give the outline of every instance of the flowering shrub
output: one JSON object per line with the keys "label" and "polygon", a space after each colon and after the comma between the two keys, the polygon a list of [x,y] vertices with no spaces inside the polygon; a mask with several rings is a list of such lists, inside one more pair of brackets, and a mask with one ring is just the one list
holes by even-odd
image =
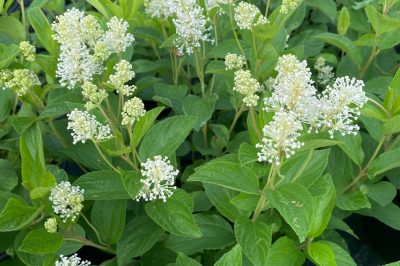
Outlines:
{"label": "flowering shrub", "polygon": [[0,241],[0,252],[8,265],[199,265],[233,266],[250,265],[357,265],[345,242],[356,235],[347,223],[352,214],[372,217],[393,228],[400,231],[400,208],[393,202],[400,187],[400,85],[399,56],[395,49],[400,42],[400,0],[345,1],[283,0],[249,1],[215,0],[162,0],[14,1],[0,1]]}

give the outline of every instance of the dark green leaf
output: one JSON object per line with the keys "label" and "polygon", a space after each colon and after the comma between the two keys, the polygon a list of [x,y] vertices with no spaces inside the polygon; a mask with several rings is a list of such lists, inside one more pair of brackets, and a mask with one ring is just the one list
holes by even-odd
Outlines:
{"label": "dark green leaf", "polygon": [[49,233],[44,229],[34,229],[28,233],[23,241],[21,246],[19,248],[20,251],[35,254],[45,254],[56,253],[61,247],[63,241],[63,237],[58,233]]}
{"label": "dark green leaf", "polygon": [[40,8],[30,8],[28,11],[28,15],[29,21],[36,33],[38,38],[45,49],[51,54],[56,54],[57,50],[57,45],[56,41],[52,38],[53,33],[50,25],[46,17]]}
{"label": "dark green leaf", "polygon": [[373,184],[365,184],[360,187],[361,191],[369,197],[375,201],[381,206],[383,207],[390,203],[395,197],[397,193],[397,189],[396,188],[392,183],[384,181],[383,181]]}
{"label": "dark green leaf", "polygon": [[242,266],[243,264],[242,257],[242,253],[240,245],[236,245],[236,246],[232,248],[229,252],[225,253],[214,265],[215,266]]}
{"label": "dark green leaf", "polygon": [[0,191],[10,191],[17,186],[18,182],[18,177],[12,165],[8,160],[0,159]]}

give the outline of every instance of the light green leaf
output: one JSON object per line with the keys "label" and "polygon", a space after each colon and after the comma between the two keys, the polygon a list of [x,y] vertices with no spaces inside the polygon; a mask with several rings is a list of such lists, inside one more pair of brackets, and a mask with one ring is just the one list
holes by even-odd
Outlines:
{"label": "light green leaf", "polygon": [[5,45],[0,43],[0,69],[3,69],[7,67],[16,57],[20,52],[20,50],[18,46],[13,44],[8,46]]}
{"label": "light green leaf", "polygon": [[319,9],[322,13],[326,14],[331,21],[332,22],[334,22],[336,19],[336,12],[337,14],[336,6],[335,2],[332,0],[318,1],[320,0],[308,0],[306,1],[308,5]]}
{"label": "light green leaf", "polygon": [[366,5],[365,11],[369,21],[371,24],[373,28],[376,33],[380,34],[397,30],[400,28],[400,21],[399,19],[391,18],[382,14],[379,13],[372,5],[368,5],[367,7]]}
{"label": "light green leaf", "polygon": [[268,254],[267,263],[264,265],[285,266],[291,265],[296,266],[304,265],[305,258],[301,251],[297,247],[294,241],[286,237],[281,237],[273,244],[269,253]]}
{"label": "light green leaf", "polygon": [[195,260],[189,257],[184,254],[179,252],[177,256],[177,258],[174,266],[201,266],[201,264]]}
{"label": "light green leaf", "polygon": [[105,200],[103,201],[95,201],[91,213],[91,221],[92,223],[99,233],[100,237],[104,242],[113,244],[117,242],[120,238],[123,232],[125,224],[127,200]]}
{"label": "light green leaf", "polygon": [[258,151],[256,147],[245,142],[240,145],[238,156],[241,166],[244,166],[251,163],[256,162],[258,161],[258,157],[257,155]]}
{"label": "light green leaf", "polygon": [[160,201],[150,202],[145,205],[145,210],[148,216],[155,222],[164,229],[177,236],[197,237],[201,237],[201,232],[196,223],[192,214],[193,208],[193,200],[190,195],[181,189],[177,189],[172,196],[165,202]]}
{"label": "light green leaf", "polygon": [[364,159],[364,155],[363,150],[361,145],[362,143],[362,139],[360,134],[354,135],[347,135],[343,136],[340,134],[336,134],[334,137],[338,139],[343,143],[338,145],[352,160],[353,162],[359,166],[361,166],[362,163]]}
{"label": "light green leaf", "polygon": [[0,159],[0,191],[10,191],[17,186],[18,182],[18,177],[12,165],[9,161],[4,159]]}
{"label": "light green leaf", "polygon": [[164,109],[164,107],[158,107],[146,112],[144,116],[140,118],[140,120],[135,123],[133,129],[132,136],[133,134],[133,142],[132,144],[134,148],[138,146],[143,137],[149,129],[151,127],[158,116]]}
{"label": "light green leaf", "polygon": [[28,13],[27,11],[28,15],[29,21],[36,33],[38,38],[43,46],[50,54],[55,55],[57,52],[57,45],[56,41],[52,38],[53,33],[50,25],[46,17],[43,13],[41,9],[36,7],[37,8],[29,8]]}
{"label": "light green leaf", "polygon": [[24,25],[16,18],[13,16],[1,16],[0,19],[0,43],[11,44],[19,44],[20,42],[25,40],[26,36]]}
{"label": "light green leaf", "polygon": [[384,173],[389,170],[400,167],[400,149],[394,149],[396,150],[392,150],[382,153],[373,161],[368,169],[368,174],[373,178],[380,174]]}
{"label": "light green leaf", "polygon": [[383,207],[390,203],[395,197],[397,193],[397,189],[396,188],[392,183],[384,181],[383,181],[373,184],[363,184],[360,188],[362,192],[375,201],[381,206]]}
{"label": "light green leaf", "polygon": [[157,225],[146,216],[141,216],[133,218],[125,227],[125,230],[121,238],[117,244],[117,255],[118,265],[126,265],[132,258],[137,257],[142,255],[152,248],[164,233],[164,231]]}
{"label": "light green leaf", "polygon": [[62,247],[63,237],[58,233],[49,233],[44,229],[34,229],[28,233],[23,241],[21,246],[19,248],[20,251],[29,253],[34,254],[48,254],[55,253]]}
{"label": "light green leaf", "polygon": [[298,184],[297,184],[292,183],[288,184],[285,184],[279,187],[274,190],[267,190],[266,193],[268,201],[270,202],[272,207],[276,208],[285,220],[295,232],[299,238],[300,241],[303,242],[310,230],[312,224],[313,208],[313,199],[309,191],[303,186]]}
{"label": "light green leaf", "polygon": [[242,253],[240,245],[236,245],[236,246],[232,248],[229,252],[225,253],[214,265],[215,266],[242,266],[243,264],[242,257]]}
{"label": "light green leaf", "polygon": [[338,21],[338,26],[337,24],[338,31],[340,35],[345,35],[350,25],[350,15],[347,8],[345,7],[343,7],[339,14]]}
{"label": "light green leaf", "polygon": [[0,214],[0,232],[18,231],[29,225],[35,218],[38,214],[37,209],[28,205],[24,202],[15,198],[10,198]]}
{"label": "light green leaf", "polygon": [[331,247],[323,242],[324,241],[318,241],[310,244],[307,248],[307,252],[311,259],[316,265],[321,266],[337,266],[334,253]]}
{"label": "light green leaf", "polygon": [[269,250],[271,246],[272,234],[271,226],[268,225],[261,221],[255,221],[257,222],[250,221],[246,216],[241,216],[236,220],[235,225],[235,233],[237,241],[240,245],[243,251],[243,252],[252,263],[252,264],[256,266],[260,266],[267,265],[267,257]]}
{"label": "light green leaf", "polygon": [[348,211],[352,211],[361,209],[366,208],[370,208],[371,206],[370,201],[369,203],[368,199],[365,194],[358,190],[350,192],[349,192],[339,195],[338,196],[336,200],[336,204],[340,209]]}
{"label": "light green leaf", "polygon": [[131,199],[123,184],[122,179],[120,175],[114,171],[108,170],[98,171],[90,172],[84,175],[83,175],[74,182],[74,185],[80,187],[84,189],[84,196],[86,200],[106,200],[127,199]]}
{"label": "light green leaf", "polygon": [[387,135],[391,135],[400,132],[400,115],[395,115],[397,116],[391,117],[392,118],[386,120],[383,125],[383,134]]}
{"label": "light green leaf", "polygon": [[197,118],[189,116],[173,116],[175,117],[170,117],[152,126],[144,137],[140,146],[139,151],[139,155],[142,160],[147,160],[145,159],[151,158],[157,155],[168,156],[175,152],[179,145],[184,141],[196,124]]}
{"label": "light green leaf", "polygon": [[214,184],[222,186],[231,189],[252,194],[259,194],[259,189],[258,178],[256,174],[249,168],[245,166],[241,167],[239,164],[225,161],[214,161],[202,166],[195,169],[195,173],[191,175],[188,181],[197,181],[201,182]]}
{"label": "light green leaf", "polygon": [[356,264],[350,254],[346,251],[340,246],[332,242],[326,241],[320,241],[329,246],[330,246],[333,252],[335,257],[336,265],[341,266],[356,266]]}

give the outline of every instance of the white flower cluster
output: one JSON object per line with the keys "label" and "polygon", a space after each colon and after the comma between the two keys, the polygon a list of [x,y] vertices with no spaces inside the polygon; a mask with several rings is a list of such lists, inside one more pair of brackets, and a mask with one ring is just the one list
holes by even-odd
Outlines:
{"label": "white flower cluster", "polygon": [[96,85],[88,81],[87,81],[83,83],[82,88],[82,96],[83,94],[85,100],[87,101],[85,105],[86,109],[89,111],[95,108],[100,105],[102,101],[106,98],[108,94],[107,94],[106,90],[98,88]]}
{"label": "white flower cluster", "polygon": [[320,95],[316,95],[316,90],[311,79],[311,72],[307,65],[306,61],[299,61],[294,55],[286,55],[279,58],[276,70],[278,73],[277,77],[273,80],[272,91],[272,95],[264,99],[265,111],[274,111],[275,115],[272,121],[264,127],[262,143],[256,146],[262,150],[258,154],[259,161],[264,161],[273,162],[279,164],[283,157],[289,158],[294,152],[294,150],[300,148],[302,144],[298,139],[303,128],[302,122],[310,127],[308,131],[322,129],[326,129],[332,138],[335,132],[339,132],[343,135],[348,134],[356,134],[359,128],[354,122],[360,114],[360,110],[367,101],[367,98],[363,90],[364,84],[362,81],[347,77],[337,78],[333,86],[328,86],[326,90]]}
{"label": "white flower cluster", "polygon": [[131,96],[136,89],[136,86],[132,85],[128,85],[124,84],[126,83],[135,77],[135,74],[133,70],[132,71],[132,66],[129,62],[125,60],[120,60],[114,67],[115,74],[110,75],[108,82],[108,83],[116,89],[118,93],[123,95],[125,96]]}
{"label": "white flower cluster", "polygon": [[176,0],[145,0],[144,4],[145,8],[145,12],[152,18],[156,18],[165,19],[171,16],[174,12],[173,7],[176,3],[175,4]]}
{"label": "white flower cluster", "polygon": [[52,187],[51,193],[49,199],[52,203],[53,209],[55,213],[59,215],[61,219],[65,222],[69,219],[73,222],[78,216],[83,207],[84,195],[83,197],[84,190],[79,188],[78,186],[72,186],[68,181],[62,181],[53,188]]}
{"label": "white flower cluster", "polygon": [[146,177],[141,180],[143,186],[141,190],[136,199],[138,201],[142,198],[146,201],[152,201],[157,199],[161,199],[165,202],[173,193],[176,188],[174,184],[175,177],[178,175],[179,171],[174,169],[167,157],[163,158],[158,155],[151,159],[147,159],[146,162],[141,164],[142,168],[141,172],[143,177]]}
{"label": "white flower cluster", "polygon": [[26,60],[31,62],[35,61],[35,58],[36,48],[27,41],[22,41],[21,43],[20,41],[19,47],[23,55]]}
{"label": "white flower cluster", "polygon": [[55,33],[52,37],[60,43],[60,48],[61,52],[58,61],[56,74],[60,79],[60,84],[69,88],[73,88],[78,83],[83,83],[86,81],[91,81],[94,75],[100,73],[103,69],[102,62],[106,60],[111,53],[115,52],[119,53],[124,51],[134,40],[133,36],[127,32],[128,24],[124,21],[114,17],[107,23],[108,30],[104,32],[97,20],[92,15],[87,15],[75,8],[67,10],[63,15],[57,16],[57,21],[52,23],[52,28]]}
{"label": "white flower cluster", "polygon": [[251,30],[258,25],[267,24],[268,22],[267,18],[264,17],[261,13],[259,9],[255,5],[245,2],[240,2],[236,8],[235,6],[234,13],[234,17],[237,24],[240,29],[245,30]]}
{"label": "white flower cluster", "polygon": [[89,266],[92,264],[88,261],[82,261],[81,258],[78,257],[77,254],[75,254],[69,257],[66,257],[62,255],[60,256],[60,260],[57,261],[55,265],[56,266]]}
{"label": "white flower cluster", "polygon": [[143,103],[141,99],[136,97],[133,97],[133,98],[125,102],[123,109],[122,116],[122,120],[121,124],[124,125],[132,126],[133,125],[135,121],[137,121],[144,115],[146,111]]}
{"label": "white flower cluster", "polygon": [[97,121],[95,116],[90,114],[86,111],[81,111],[75,108],[71,113],[67,114],[69,120],[67,129],[71,129],[73,131],[71,134],[73,138],[73,145],[80,141],[84,143],[88,140],[92,140],[97,141],[111,138],[111,131],[109,125],[103,125]]}
{"label": "white flower cluster", "polygon": [[257,104],[259,97],[256,93],[261,89],[261,86],[256,79],[253,78],[250,71],[241,69],[237,70],[234,74],[234,86],[233,90],[238,92],[244,96],[243,102],[244,102],[247,107],[252,107],[257,106]]}
{"label": "white flower cluster", "polygon": [[287,158],[289,158],[294,154],[296,149],[300,148],[303,144],[302,142],[298,141],[298,137],[300,137],[300,132],[303,128],[301,122],[297,121],[297,116],[292,112],[280,111],[275,114],[272,121],[263,128],[263,135],[262,144],[257,144],[256,147],[262,149],[258,154],[258,161],[267,161],[271,163],[275,162],[279,166],[281,159],[282,154]]}
{"label": "white flower cluster", "polygon": [[333,68],[332,66],[326,64],[326,61],[324,57],[318,57],[318,58],[315,63],[314,67],[318,72],[318,83],[324,86],[328,85],[332,81],[334,77]]}
{"label": "white flower cluster", "polygon": [[211,28],[206,26],[207,20],[203,13],[203,9],[194,1],[181,1],[176,5],[175,16],[176,16],[173,20],[176,30],[177,37],[174,41],[174,44],[178,50],[178,54],[183,55],[184,53],[191,54],[193,53],[193,50],[201,46],[201,42],[212,42],[212,40],[209,33]]}
{"label": "white flower cluster", "polygon": [[232,0],[206,0],[206,4],[207,10],[211,10],[212,8],[219,7],[220,4],[227,4]]}
{"label": "white flower cluster", "polygon": [[300,0],[283,0],[282,3],[280,10],[281,15],[282,14],[286,14],[291,10],[296,9],[300,2]]}
{"label": "white flower cluster", "polygon": [[243,68],[246,64],[246,58],[242,55],[240,55],[228,53],[225,58],[225,62],[226,70],[237,70]]}
{"label": "white flower cluster", "polygon": [[12,71],[10,70],[4,70],[0,72],[0,84],[2,84],[4,90],[6,88],[15,90],[15,91],[18,96],[23,96],[28,93],[31,88],[35,86],[40,86],[41,84],[36,74],[32,70],[26,69],[16,69]]}
{"label": "white flower cluster", "polygon": [[44,226],[47,232],[51,233],[55,233],[57,230],[57,222],[56,218],[48,218],[44,224]]}

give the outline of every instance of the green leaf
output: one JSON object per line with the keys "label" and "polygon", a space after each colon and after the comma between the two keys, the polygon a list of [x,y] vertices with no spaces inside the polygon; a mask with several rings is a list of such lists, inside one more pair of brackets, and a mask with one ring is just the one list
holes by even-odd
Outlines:
{"label": "green leaf", "polygon": [[195,117],[197,117],[197,122],[194,128],[197,131],[210,119],[213,113],[215,105],[218,96],[214,94],[206,98],[202,98],[196,95],[188,95],[183,99],[182,106],[184,114]]}
{"label": "green leaf", "polygon": [[34,229],[28,233],[23,241],[21,246],[19,248],[20,251],[35,254],[46,254],[55,253],[62,247],[63,237],[58,233],[49,233],[44,229]]}
{"label": "green leaf", "polygon": [[396,150],[392,150],[382,153],[373,161],[368,169],[368,175],[369,175],[373,178],[380,174],[384,173],[389,170],[400,167],[400,149],[394,149]]}
{"label": "green leaf", "polygon": [[37,35],[36,35],[43,46],[49,53],[55,55],[57,52],[57,45],[56,41],[52,38],[53,33],[50,25],[46,17],[40,8],[29,8],[28,12],[27,12],[30,24],[31,24],[35,31]]}
{"label": "green leaf", "polygon": [[195,260],[189,257],[184,254],[179,252],[177,256],[177,258],[174,266],[201,266],[201,264]]}
{"label": "green leaf", "polygon": [[257,155],[258,151],[256,147],[247,143],[242,143],[239,148],[239,151],[238,156],[241,166],[244,166],[251,163],[256,162],[258,161],[258,157]]}
{"label": "green leaf", "polygon": [[[229,40],[225,40],[219,43],[218,46],[213,47],[206,57],[211,58],[225,58],[228,52],[229,53],[234,53],[239,55],[243,54],[242,53],[235,39],[231,39]],[[250,49],[250,45],[246,42],[242,40],[239,40],[240,43],[245,53],[249,51]]]}
{"label": "green leaf", "polygon": [[164,233],[164,231],[157,225],[146,216],[141,216],[133,218],[125,227],[125,230],[121,238],[117,244],[117,255],[118,265],[126,265],[132,258],[137,257],[142,255],[152,248]]}
{"label": "green leaf", "polygon": [[224,219],[220,216],[216,215],[204,214],[195,214],[194,217],[196,223],[200,229],[202,235],[200,238],[186,237],[175,236],[171,235],[165,242],[165,245],[169,248],[177,252],[181,252],[187,255],[191,255],[197,252],[201,252],[205,249],[222,249],[233,244],[235,239],[234,238],[233,231],[229,223]]}
{"label": "green leaf", "polygon": [[20,52],[20,51],[19,47],[13,44],[8,46],[5,45],[0,43],[0,69],[5,69],[16,57]]}
{"label": "green leaf", "polygon": [[208,63],[205,73],[208,74],[223,74],[227,73],[226,67],[224,62],[219,60],[214,60],[216,61],[210,61],[212,62]]}
{"label": "green leaf", "polygon": [[0,43],[11,44],[18,44],[26,39],[25,28],[23,24],[16,18],[13,16],[1,16],[0,19]]}
{"label": "green leaf", "polygon": [[356,212],[365,216],[373,217],[377,219],[383,223],[391,227],[396,230],[400,230],[400,208],[396,205],[392,203],[387,204],[386,206],[382,207],[379,204],[373,203],[371,209],[365,209],[359,210]]}
{"label": "green leaf", "polygon": [[158,107],[146,112],[144,116],[140,118],[140,120],[135,123],[133,129],[133,139],[132,143],[133,147],[137,147],[142,139],[143,137],[152,125],[158,116],[164,109],[164,107]]}
{"label": "green leaf", "polygon": [[168,156],[175,152],[179,145],[184,141],[196,124],[197,118],[189,116],[173,116],[175,117],[170,117],[162,121],[151,127],[143,139],[139,149],[139,155],[142,160],[147,160],[145,159],[151,158],[157,155]]}
{"label": "green leaf", "polygon": [[301,252],[297,247],[294,241],[286,237],[281,237],[273,244],[268,254],[267,263],[264,265],[285,266],[291,265],[296,266],[304,265],[303,264],[305,260],[304,256]]}
{"label": "green leaf", "polygon": [[400,115],[396,115],[396,116],[386,120],[383,125],[383,134],[388,135],[392,135],[400,132]]}
{"label": "green leaf", "polygon": [[336,6],[335,2],[332,0],[318,1],[320,0],[307,0],[307,4],[310,6],[317,8],[322,12],[327,15],[329,19],[333,22],[336,20],[336,12],[337,14]]}
{"label": "green leaf", "polygon": [[356,264],[350,254],[346,251],[340,246],[332,242],[326,241],[320,241],[329,246],[332,250],[333,251],[336,263],[336,265],[340,266],[344,265],[349,266],[356,266]]}
{"label": "green leaf", "polygon": [[12,165],[8,160],[0,159],[0,191],[10,191],[18,185],[18,177]]}
{"label": "green leaf", "polygon": [[253,265],[258,266],[267,265],[267,257],[269,250],[271,246],[272,233],[271,226],[268,225],[261,221],[255,221],[257,222],[250,221],[246,216],[241,216],[236,220],[235,225],[235,233],[237,241],[240,245],[243,251],[243,252],[252,263]]}
{"label": "green leaf", "polygon": [[338,196],[336,200],[336,204],[340,209],[348,211],[352,211],[361,209],[366,208],[370,208],[371,206],[370,201],[369,203],[368,199],[365,194],[358,190],[350,192],[339,195]]}
{"label": "green leaf", "polygon": [[362,163],[364,159],[364,155],[363,150],[361,145],[362,143],[362,139],[360,134],[354,135],[347,135],[343,136],[340,134],[336,134],[334,137],[338,139],[343,143],[338,145],[352,160],[353,162],[359,166],[361,166]]}
{"label": "green leaf", "polygon": [[302,185],[306,187],[310,187],[323,173],[328,163],[329,155],[330,151],[328,148],[323,150],[312,150],[308,152],[300,153],[295,155],[283,163],[280,171],[285,177],[284,182],[294,182]]}
{"label": "green leaf", "polygon": [[29,225],[35,218],[39,213],[37,213],[37,209],[28,205],[24,202],[15,198],[10,198],[7,203],[3,210],[1,211],[0,216],[0,232],[18,231]]}
{"label": "green leaf", "polygon": [[318,241],[310,244],[307,248],[307,252],[311,259],[316,265],[321,266],[333,266],[337,265],[336,262],[334,253],[331,247],[323,242],[324,241]]}
{"label": "green leaf", "polygon": [[242,257],[242,253],[240,245],[236,245],[228,252],[223,255],[214,265],[215,266],[242,266],[243,264]]}
{"label": "green leaf", "polygon": [[122,181],[125,188],[125,189],[132,199],[135,199],[136,197],[139,193],[143,186],[143,182],[140,182],[141,176],[140,172],[134,171],[127,171],[122,174]]}
{"label": "green leaf", "polygon": [[327,33],[323,33],[316,36],[314,37],[316,38],[330,44],[335,46],[346,52],[357,65],[360,66],[362,61],[362,57],[359,49],[355,46],[351,40],[344,36],[339,35],[337,34],[326,32]]}
{"label": "green leaf", "polygon": [[290,183],[292,184],[285,184],[279,187],[274,190],[267,190],[266,193],[268,201],[271,203],[272,207],[276,208],[285,220],[295,232],[299,238],[300,242],[304,241],[307,235],[310,230],[312,224],[313,208],[313,199],[310,193],[304,186],[297,184]]}
{"label": "green leaf", "polygon": [[371,24],[374,30],[377,34],[382,34],[382,33],[394,31],[399,29],[400,25],[400,20],[398,19],[391,18],[382,14],[379,13],[372,5],[368,5],[367,7],[366,5],[365,11],[369,21]]}
{"label": "green leaf", "polygon": [[312,238],[316,238],[322,234],[326,228],[330,220],[335,203],[335,188],[332,180],[329,174],[318,179],[313,185],[310,189],[310,191],[313,197],[314,207],[314,211],[311,228],[308,236]]}
{"label": "green leaf", "polygon": [[373,184],[363,184],[360,188],[362,192],[375,201],[381,206],[383,207],[390,203],[395,197],[397,193],[397,189],[396,188],[392,183],[384,181],[383,181]]}
{"label": "green leaf", "polygon": [[350,25],[350,19],[351,21],[350,15],[347,8],[345,7],[343,7],[339,14],[338,21],[338,26],[337,24],[338,31],[340,35],[345,35]]}
{"label": "green leaf", "polygon": [[145,205],[145,210],[148,216],[155,222],[164,229],[177,236],[201,237],[201,232],[196,223],[192,214],[193,208],[193,200],[190,195],[181,189],[177,189],[172,196],[165,202],[160,201],[150,202]]}
{"label": "green leaf", "polygon": [[25,131],[33,124],[38,120],[32,117],[15,116],[11,116],[10,118],[10,122],[14,129],[20,134],[21,134]]}
{"label": "green leaf", "polygon": [[98,171],[90,172],[84,175],[83,175],[74,182],[74,185],[80,187],[84,190],[84,194],[85,200],[106,200],[127,199],[131,199],[123,184],[122,179],[120,175],[114,171],[110,170],[105,170],[103,171]]}
{"label": "green leaf", "polygon": [[213,161],[195,169],[195,173],[191,175],[188,181],[197,181],[201,182],[214,184],[222,186],[231,189],[252,194],[259,194],[259,187],[258,178],[256,174],[249,168],[245,166],[241,167],[239,164],[225,161]]}
{"label": "green leaf", "polygon": [[124,230],[126,213],[127,200],[105,200],[103,201],[95,201],[91,213],[91,221],[92,223],[99,233],[101,238],[104,242],[113,244],[117,242],[120,238]]}
{"label": "green leaf", "polygon": [[55,178],[51,174],[46,172],[45,166],[43,148],[42,137],[39,124],[37,122],[34,126],[30,127],[21,135],[20,140],[21,166],[21,172],[23,184],[25,187],[32,191],[35,189],[43,190],[43,193],[37,193],[37,196],[42,197],[46,195],[46,188],[48,192],[48,190],[55,185]]}
{"label": "green leaf", "polygon": [[85,109],[83,101],[81,95],[76,93],[68,93],[60,96],[55,99],[50,103],[46,106],[45,110],[41,113],[41,117],[51,117],[63,115],[69,113],[75,109],[83,110]]}

